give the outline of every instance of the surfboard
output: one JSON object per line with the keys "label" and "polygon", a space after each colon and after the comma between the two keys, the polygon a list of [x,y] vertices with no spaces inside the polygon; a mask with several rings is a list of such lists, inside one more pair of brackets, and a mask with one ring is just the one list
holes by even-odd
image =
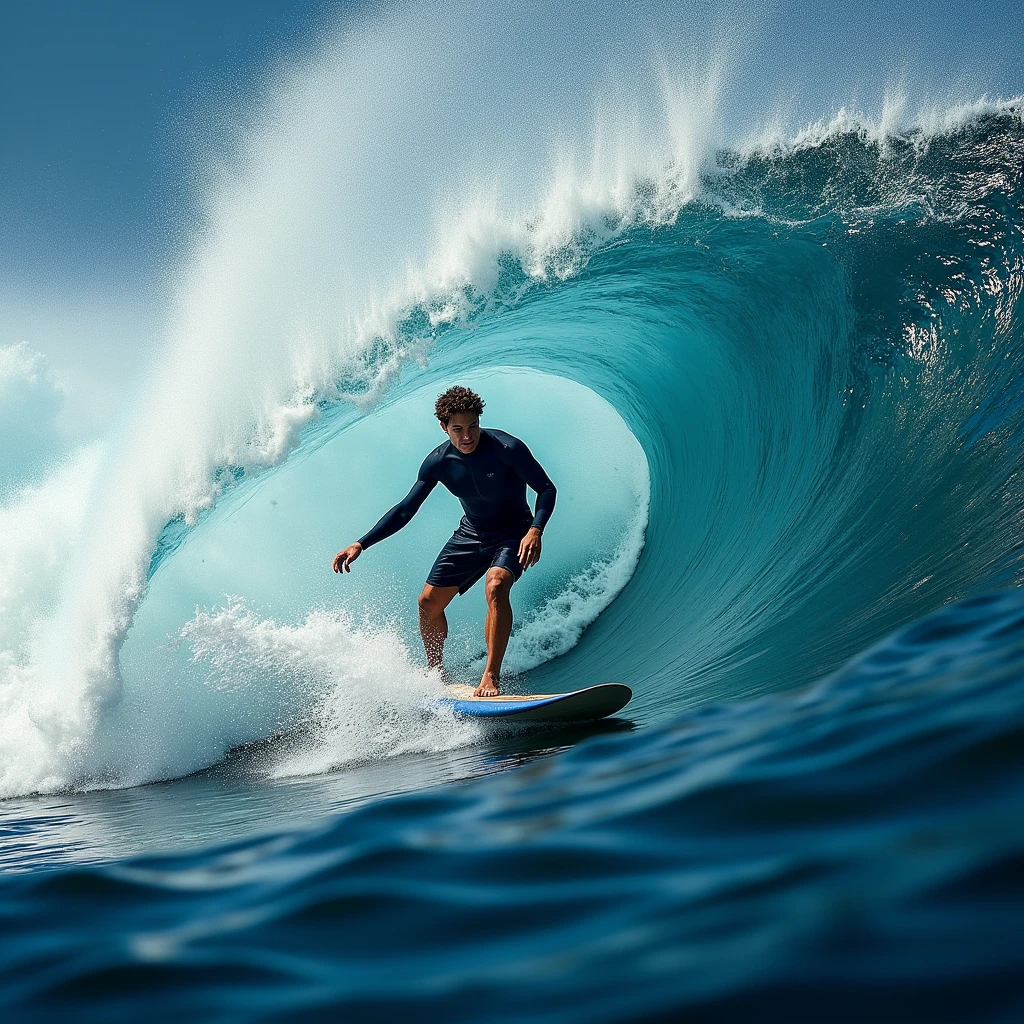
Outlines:
{"label": "surfboard", "polygon": [[493,697],[473,697],[474,686],[455,684],[446,687],[450,695],[440,699],[441,704],[449,707],[458,714],[479,718],[496,719],[519,722],[577,722],[604,718],[621,710],[632,697],[632,690],[622,683],[608,682],[565,693],[550,694],[504,695]]}

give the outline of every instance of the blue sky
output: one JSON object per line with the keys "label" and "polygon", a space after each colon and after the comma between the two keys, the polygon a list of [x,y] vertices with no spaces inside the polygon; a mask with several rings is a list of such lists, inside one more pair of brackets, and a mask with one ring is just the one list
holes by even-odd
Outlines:
{"label": "blue sky", "polygon": [[292,0],[249,2],[242,0],[30,0],[6,0],[0,7],[0,180],[0,270],[13,282],[105,271],[131,276],[174,241],[175,219],[188,206],[189,159],[212,141],[200,137],[212,113],[246,101],[281,56],[306,43],[337,4]]}
{"label": "blue sky", "polygon": [[351,4],[343,0],[3,0],[0,13],[0,346],[22,343],[41,353],[62,388],[64,433],[74,436],[103,429],[161,342],[167,279],[197,211],[192,184],[204,157],[223,144],[223,128],[250,107],[280,61],[311,46],[324,25],[343,17]]}

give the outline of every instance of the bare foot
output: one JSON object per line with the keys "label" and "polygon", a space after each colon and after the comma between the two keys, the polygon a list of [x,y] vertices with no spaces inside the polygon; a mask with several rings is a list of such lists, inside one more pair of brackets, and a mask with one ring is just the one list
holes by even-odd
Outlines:
{"label": "bare foot", "polygon": [[484,672],[479,685],[473,695],[476,697],[492,697],[499,695],[499,681],[491,672]]}

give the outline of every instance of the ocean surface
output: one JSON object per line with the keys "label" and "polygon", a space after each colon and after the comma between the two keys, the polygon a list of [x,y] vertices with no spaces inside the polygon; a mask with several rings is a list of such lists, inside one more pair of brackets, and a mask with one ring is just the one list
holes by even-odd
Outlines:
{"label": "ocean surface", "polygon": [[[346,313],[346,287],[302,271],[336,242],[304,204],[326,177],[257,217],[266,196],[296,172],[292,132],[304,137],[302,81],[270,119],[284,142],[253,144],[239,184],[222,181],[208,231],[181,273],[165,359],[110,441],[20,467],[0,512],[0,1000],[15,1020],[257,1020],[634,1021],[808,1020],[1021,1021],[1024,1011],[1024,106],[984,100],[913,120],[836,117],[800,133],[655,151],[609,157],[615,173],[566,172],[519,218],[478,198],[440,221],[443,244]],[[432,398],[452,382],[475,386],[488,404],[482,421],[524,437],[560,488],[541,563],[517,585],[507,688],[544,693],[620,679],[635,695],[617,719],[588,726],[517,731],[457,719],[434,704],[444,685],[421,666],[413,602],[427,568],[459,516],[454,499],[435,492],[413,524],[336,577],[330,559],[403,494],[438,436]],[[483,596],[475,590],[452,605],[448,667],[467,682],[481,670]],[[30,352],[3,349],[6,379],[37,384]],[[270,231],[287,272],[264,256]],[[357,192],[371,179],[338,171]]]}

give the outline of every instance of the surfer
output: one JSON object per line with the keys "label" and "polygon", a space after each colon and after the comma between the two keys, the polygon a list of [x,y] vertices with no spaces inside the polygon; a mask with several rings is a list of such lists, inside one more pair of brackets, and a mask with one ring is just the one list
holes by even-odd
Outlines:
{"label": "surfer", "polygon": [[[418,600],[420,629],[429,667],[443,670],[443,646],[449,630],[444,610],[456,595],[464,593],[485,576],[487,662],[474,696],[495,696],[499,693],[501,667],[513,623],[509,591],[525,570],[540,561],[542,545],[541,535],[555,505],[556,488],[524,442],[502,430],[480,428],[479,419],[485,405],[477,393],[457,385],[438,396],[434,412],[448,439],[424,459],[415,484],[403,500],[386,513],[367,534],[335,555],[333,571],[346,572],[365,549],[404,528],[439,481],[459,499],[466,514],[434,562]],[[538,494],[532,513],[526,499],[527,485]]]}

